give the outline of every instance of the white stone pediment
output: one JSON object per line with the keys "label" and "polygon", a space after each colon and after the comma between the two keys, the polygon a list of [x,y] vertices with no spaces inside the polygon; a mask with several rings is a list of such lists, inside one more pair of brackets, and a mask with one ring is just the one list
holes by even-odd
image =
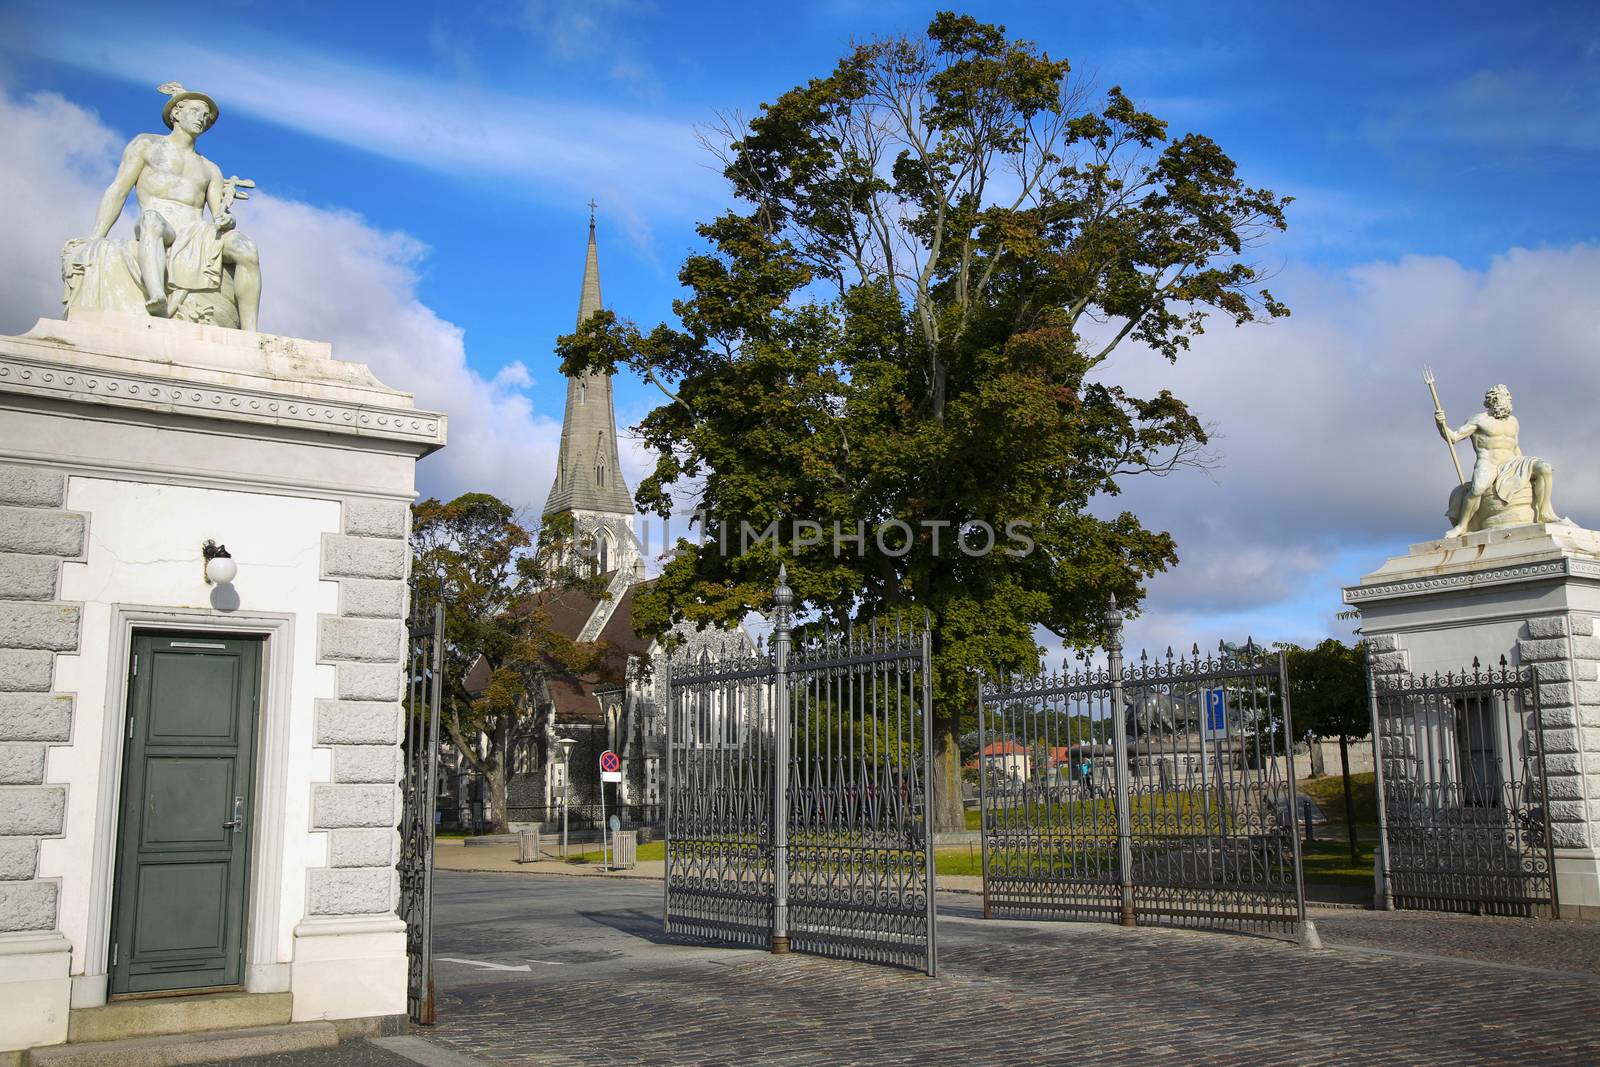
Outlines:
{"label": "white stone pediment", "polygon": [[1360,584],[1344,589],[1344,601],[1352,604],[1437,591],[1469,589],[1570,576],[1600,580],[1600,533],[1565,523],[1550,523],[1486,530],[1452,538],[1443,538],[1411,545],[1407,554],[1390,558],[1382,567],[1362,577]]}
{"label": "white stone pediment", "polygon": [[70,320],[41,319],[26,335],[0,338],[0,391],[120,408],[139,408],[181,414],[420,443],[430,451],[445,444],[447,420],[444,414],[416,409],[411,394],[384,386],[364,364],[333,359],[328,343],[113,312],[76,312]]}

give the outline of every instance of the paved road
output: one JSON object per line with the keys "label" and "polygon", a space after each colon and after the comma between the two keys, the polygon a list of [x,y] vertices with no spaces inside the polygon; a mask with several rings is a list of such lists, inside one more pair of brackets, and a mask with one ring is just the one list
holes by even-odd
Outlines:
{"label": "paved road", "polygon": [[436,882],[436,956],[523,969],[493,970],[466,963],[438,962],[441,1024],[425,1034],[429,1042],[499,1064],[949,1063],[1093,1062],[1098,1063],[1600,1063],[1600,1034],[1592,1011],[1600,995],[1600,924],[1538,924],[1506,920],[1342,912],[1319,916],[1328,950],[1314,953],[1262,938],[1093,925],[983,921],[971,896],[941,901],[939,978],[813,958],[670,944],[660,935],[660,883],[440,872]]}

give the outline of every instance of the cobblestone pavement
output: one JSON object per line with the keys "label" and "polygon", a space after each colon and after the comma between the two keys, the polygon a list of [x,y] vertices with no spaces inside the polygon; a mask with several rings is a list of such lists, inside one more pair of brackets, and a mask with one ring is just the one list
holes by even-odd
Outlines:
{"label": "cobblestone pavement", "polygon": [[1434,957],[1443,956],[1504,966],[1581,973],[1600,977],[1600,923],[1533,919],[1479,918],[1465,915],[1343,910],[1312,913],[1322,939],[1342,946]]}
{"label": "cobblestone pavement", "polygon": [[[1600,1027],[1593,1026],[1593,1006],[1600,997],[1600,924],[1553,923],[1546,931],[1511,920],[1327,912],[1317,915],[1328,949],[1317,953],[1263,938],[1099,925],[983,921],[971,897],[941,900],[940,977],[814,958],[669,944],[660,933],[660,885],[584,879],[441,873],[436,882],[436,956],[472,962],[437,964],[440,1025],[427,1032],[428,1040],[491,1062],[568,1064],[905,1063],[1153,1062],[1239,1064],[1600,1062]],[[482,963],[529,967],[528,971],[484,970]]]}

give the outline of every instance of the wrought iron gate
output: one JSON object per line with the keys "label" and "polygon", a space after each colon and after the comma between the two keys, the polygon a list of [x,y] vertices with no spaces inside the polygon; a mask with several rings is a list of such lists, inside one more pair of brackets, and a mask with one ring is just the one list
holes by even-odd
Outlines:
{"label": "wrought iron gate", "polygon": [[1298,934],[1305,915],[1299,848],[1292,814],[1296,809],[1291,725],[1283,656],[1252,647],[1221,650],[1216,656],[1147,660],[1125,670],[1121,653],[1121,614],[1112,609],[1107,668],[980,685],[978,774],[982,825],[985,915],[1237,928]]}
{"label": "wrought iron gate", "polygon": [[1520,916],[1554,915],[1558,911],[1551,836],[1547,825],[1548,800],[1537,684],[1531,669],[1510,669],[1502,656],[1498,669],[1482,670],[1475,660],[1471,672],[1439,675],[1372,675],[1372,709],[1383,843],[1381,857],[1387,895],[1396,907]]}
{"label": "wrought iron gate", "polygon": [[440,707],[442,671],[444,614],[442,603],[422,601],[413,585],[411,597],[405,703],[404,767],[402,780],[401,851],[397,865],[399,881],[399,916],[405,921],[408,964],[407,1009],[411,1021],[428,1026],[436,1022],[431,949],[431,916]]}
{"label": "wrought iron gate", "polygon": [[928,625],[875,624],[841,635],[796,636],[791,617],[792,595],[780,573],[773,640],[752,655],[713,662],[673,661],[668,668],[666,863],[665,915],[668,932],[719,941],[898,965],[935,973],[933,866],[929,817],[931,651]]}

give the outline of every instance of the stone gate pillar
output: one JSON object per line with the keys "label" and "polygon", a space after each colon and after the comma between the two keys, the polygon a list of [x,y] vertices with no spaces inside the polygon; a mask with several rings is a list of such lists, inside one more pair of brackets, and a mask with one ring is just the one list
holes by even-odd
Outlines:
{"label": "stone gate pillar", "polygon": [[1564,916],[1600,919],[1600,641],[1594,623],[1600,612],[1600,533],[1565,524],[1531,524],[1420,543],[1344,590],[1344,600],[1361,612],[1361,630],[1377,673],[1457,673],[1477,659],[1486,668],[1497,665],[1502,655],[1512,667],[1530,666],[1537,678],[1558,892]]}
{"label": "stone gate pillar", "polygon": [[[75,308],[70,321],[42,320],[24,336],[0,337],[0,980],[0,1052],[63,1041],[72,1015],[106,1003],[115,953],[116,881],[133,640],[151,632],[261,642],[253,776],[240,790],[252,842],[240,910],[243,985],[248,993],[291,994],[295,1019],[381,1019],[405,1013],[404,928],[395,913],[401,689],[409,523],[417,460],[444,445],[446,421],[320,343],[157,318]],[[203,545],[225,544],[238,571],[231,581],[208,583]]]}

